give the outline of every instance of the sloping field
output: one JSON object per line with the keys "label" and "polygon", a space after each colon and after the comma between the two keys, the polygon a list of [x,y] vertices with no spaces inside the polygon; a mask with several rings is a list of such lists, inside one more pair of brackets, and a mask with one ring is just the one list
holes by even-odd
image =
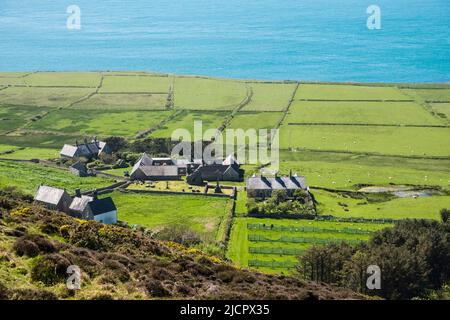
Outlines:
{"label": "sloping field", "polygon": [[[194,121],[202,121],[202,132],[205,132],[206,130],[219,128],[222,123],[224,119],[228,114],[227,112],[210,112],[192,111],[187,112],[182,112],[172,120],[164,126],[157,130],[150,135],[153,137],[171,137],[172,133],[173,132],[178,129],[185,129],[189,131],[194,140]],[[205,137],[208,141],[211,137]]]}
{"label": "sloping field", "polygon": [[275,128],[276,124],[280,119],[283,113],[277,112],[238,112],[233,118],[230,123],[227,127],[227,129],[241,129],[245,130],[249,129],[253,129],[257,130],[262,129],[270,129]]}
{"label": "sloping field", "polygon": [[4,133],[11,130],[18,128],[24,125],[33,118],[37,116],[41,115],[49,109],[44,108],[26,107],[12,107],[0,106],[0,134]]}
{"label": "sloping field", "polygon": [[140,110],[161,110],[166,109],[167,94],[96,94],[88,99],[78,103],[72,106],[73,109],[81,109],[104,110],[121,110],[125,111]]}
{"label": "sloping field", "polygon": [[197,78],[181,77],[176,77],[174,83],[174,97],[175,107],[179,109],[208,110],[232,110],[246,99],[248,93],[246,84],[242,82],[231,81],[227,80],[221,80]]}
{"label": "sloping field", "polygon": [[282,152],[280,155],[280,174],[288,174],[292,170],[293,173],[306,176],[308,185],[328,188],[348,190],[357,190],[359,185],[388,185],[392,183],[407,185],[428,185],[446,187],[450,184],[450,160],[411,159],[401,158],[332,153],[324,152],[315,152],[301,151],[299,152]]}
{"label": "sloping field", "polygon": [[0,92],[0,103],[14,105],[37,106],[60,107],[66,106],[91,93],[95,89],[83,88],[59,88],[51,87],[53,88],[41,87],[10,87],[1,91]]}
{"label": "sloping field", "polygon": [[367,219],[404,219],[408,218],[440,220],[440,209],[447,207],[450,202],[450,196],[444,196],[422,197],[415,198],[411,197],[405,198],[395,198],[389,201],[375,202],[370,203],[362,199],[354,199],[333,193],[319,190],[314,190],[313,192],[316,199],[319,202],[318,209],[321,215],[332,215],[338,217],[361,217]]}
{"label": "sloping field", "polygon": [[66,188],[69,193],[74,193],[75,188],[79,188],[83,191],[93,190],[93,189],[107,186],[115,183],[112,179],[100,177],[93,177],[81,178],[71,174],[67,170],[63,170],[50,167],[46,167],[42,165],[29,163],[22,163],[6,161],[0,161],[0,187],[13,186],[17,187],[27,193],[34,195],[40,184],[44,184],[62,188]]}
{"label": "sloping field", "polygon": [[26,128],[34,130],[49,130],[63,133],[76,134],[80,136],[89,135],[95,135],[99,137],[120,136],[132,138],[141,131],[155,126],[170,115],[174,111],[104,111],[92,110],[88,112],[75,112],[71,109],[62,109],[51,113],[39,121],[34,122]]}
{"label": "sloping field", "polygon": [[280,148],[302,148],[314,150],[340,151],[349,152],[372,153],[391,155],[420,156],[450,156],[450,128],[425,128],[357,126],[296,126],[282,125],[280,132]]}
{"label": "sloping field", "polygon": [[0,158],[9,159],[29,160],[34,159],[46,160],[49,159],[55,159],[60,157],[59,153],[60,149],[43,148],[39,148],[25,147],[25,148],[17,150],[11,153],[0,155]]}
{"label": "sloping field", "polygon": [[[17,78],[10,76],[4,77],[4,76],[0,76],[0,84],[1,86],[16,85],[24,86],[25,84],[25,82],[23,80],[23,78]],[[1,74],[3,75],[3,73]]]}
{"label": "sloping field", "polygon": [[400,124],[413,125],[442,125],[442,122],[434,117],[421,106],[413,102],[352,102],[348,101],[344,102],[326,101],[296,101],[290,106],[288,115],[284,122],[287,123],[331,123],[366,124],[381,124],[396,125]]}
{"label": "sloping field", "polygon": [[250,103],[245,106],[242,110],[245,111],[281,111],[286,108],[292,96],[297,85],[295,84],[264,83],[248,83],[252,90],[252,97]]}
{"label": "sloping field", "polygon": [[173,78],[166,76],[148,76],[136,75],[134,76],[105,76],[103,82],[102,87],[99,92],[105,93],[110,92],[124,92],[128,93],[132,92],[145,93],[168,93],[169,89],[173,82]]}
{"label": "sloping field", "polygon": [[87,73],[73,72],[39,72],[37,73],[33,73],[23,78],[25,83],[30,86],[38,86],[63,87],[67,86],[80,87],[89,87],[94,88],[98,86],[101,78],[101,74],[92,72]]}
{"label": "sloping field", "polygon": [[157,230],[167,226],[180,225],[188,226],[198,232],[209,240],[215,239],[218,230],[226,215],[228,215],[231,208],[231,200],[227,198],[220,198],[204,196],[181,195],[145,194],[125,193],[116,191],[111,195],[118,209],[118,219],[127,222],[131,225],[135,224],[144,226],[156,231]]}
{"label": "sloping field", "polygon": [[381,100],[379,101],[388,100],[407,100],[411,99],[403,94],[400,90],[394,87],[377,87],[353,85],[347,85],[301,84],[295,96],[295,99],[329,100]]}

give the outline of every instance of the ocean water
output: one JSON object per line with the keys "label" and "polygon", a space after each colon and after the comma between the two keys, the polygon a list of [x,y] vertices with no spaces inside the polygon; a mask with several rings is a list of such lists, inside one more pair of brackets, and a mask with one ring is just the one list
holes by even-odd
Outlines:
{"label": "ocean water", "polygon": [[[107,0],[72,0],[68,1],[40,0],[0,0],[0,71],[52,70],[57,71],[80,70],[140,70],[172,73],[255,79],[385,82],[450,82],[450,0],[220,0],[139,0],[129,1]],[[81,10],[81,30],[70,30],[66,28],[67,6],[77,4]],[[377,4],[381,10],[381,30],[369,30],[366,25],[368,5]]]}

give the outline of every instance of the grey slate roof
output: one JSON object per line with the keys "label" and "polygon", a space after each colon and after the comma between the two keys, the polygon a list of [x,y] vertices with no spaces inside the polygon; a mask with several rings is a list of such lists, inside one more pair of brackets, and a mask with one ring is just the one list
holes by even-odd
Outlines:
{"label": "grey slate roof", "polygon": [[36,194],[34,199],[37,201],[50,204],[56,205],[59,203],[65,192],[65,190],[48,186],[40,186]]}
{"label": "grey slate roof", "polygon": [[78,212],[83,212],[86,208],[89,202],[93,201],[95,199],[92,197],[83,195],[80,197],[74,197],[69,209]]}
{"label": "grey slate roof", "polygon": [[116,211],[117,209],[111,197],[107,197],[105,198],[100,199],[96,199],[93,201],[88,203],[87,205],[90,209],[93,215],[98,215],[113,211]]}
{"label": "grey slate roof", "polygon": [[247,190],[259,190],[268,189],[281,190],[285,189],[289,190],[302,189],[307,189],[305,177],[299,176],[295,176],[287,177],[289,176],[279,177],[259,177],[255,175],[247,179]]}
{"label": "grey slate roof", "polygon": [[82,172],[87,172],[87,168],[85,164],[79,161],[77,162],[71,166],[71,168],[75,169]]}
{"label": "grey slate roof", "polygon": [[78,149],[76,146],[72,146],[72,145],[65,144],[61,150],[60,153],[60,155],[70,157],[74,157]]}
{"label": "grey slate roof", "polygon": [[142,172],[147,176],[149,177],[154,176],[178,176],[178,167],[176,166],[169,166],[163,165],[161,166],[147,166],[141,167]]}

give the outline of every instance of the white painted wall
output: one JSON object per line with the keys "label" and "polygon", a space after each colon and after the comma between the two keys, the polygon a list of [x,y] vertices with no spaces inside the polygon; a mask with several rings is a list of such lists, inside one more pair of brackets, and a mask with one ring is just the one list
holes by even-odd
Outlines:
{"label": "white painted wall", "polygon": [[106,224],[113,224],[117,223],[117,211],[115,210],[103,214],[94,216],[94,220]]}

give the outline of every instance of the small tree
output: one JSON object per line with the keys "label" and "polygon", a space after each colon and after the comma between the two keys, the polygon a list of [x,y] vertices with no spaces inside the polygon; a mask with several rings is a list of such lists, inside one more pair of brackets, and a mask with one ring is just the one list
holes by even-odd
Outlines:
{"label": "small tree", "polygon": [[443,223],[447,223],[448,219],[449,221],[450,213],[450,209],[443,208],[443,210],[442,208],[440,212],[441,218]]}

